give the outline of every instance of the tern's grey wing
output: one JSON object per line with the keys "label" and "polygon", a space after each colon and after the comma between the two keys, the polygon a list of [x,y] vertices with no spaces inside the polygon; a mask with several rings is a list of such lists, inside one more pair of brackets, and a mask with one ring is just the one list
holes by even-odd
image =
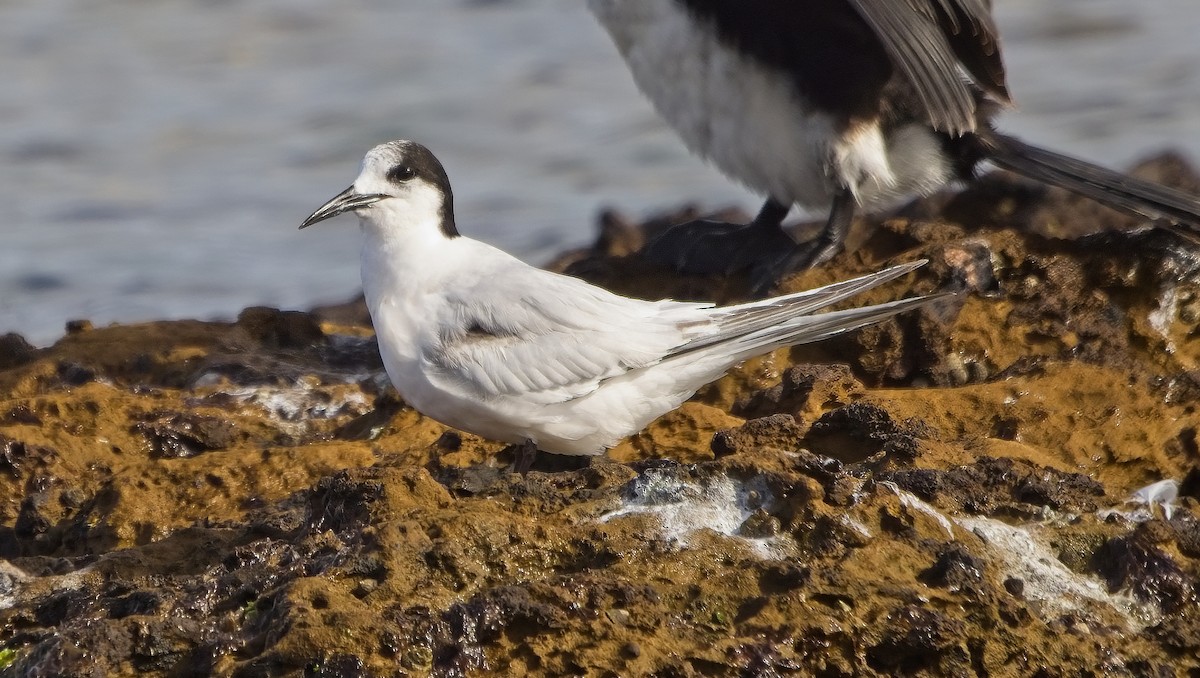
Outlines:
{"label": "tern's grey wing", "polygon": [[535,404],[550,404],[575,399],[595,391],[605,380],[658,362],[697,331],[694,326],[705,322],[695,310],[701,305],[638,301],[620,297],[575,279],[526,268],[514,276],[490,276],[479,284],[462,287],[459,293],[448,297],[446,329],[439,341],[424,355],[437,379],[461,393],[477,398],[517,397]]}
{"label": "tern's grey wing", "polygon": [[848,0],[855,9],[872,28],[895,64],[912,84],[933,125],[939,129],[956,135],[975,130],[977,105],[974,92],[960,68],[965,70],[977,86],[1004,102],[1009,100],[996,26],[991,16],[989,0]]}

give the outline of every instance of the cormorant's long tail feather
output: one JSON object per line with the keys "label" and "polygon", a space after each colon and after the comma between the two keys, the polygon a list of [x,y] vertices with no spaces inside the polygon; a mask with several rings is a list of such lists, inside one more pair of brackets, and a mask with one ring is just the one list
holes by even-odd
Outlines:
{"label": "cormorant's long tail feather", "polygon": [[1000,167],[1033,179],[1072,191],[1111,207],[1143,217],[1192,241],[1200,242],[1200,198],[1156,183],[1135,178],[1097,165],[1031,145],[1009,136],[993,133],[983,139],[989,161]]}

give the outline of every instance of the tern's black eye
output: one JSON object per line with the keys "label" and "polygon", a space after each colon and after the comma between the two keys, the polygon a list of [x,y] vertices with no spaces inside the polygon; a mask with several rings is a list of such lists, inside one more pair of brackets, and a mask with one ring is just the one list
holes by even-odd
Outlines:
{"label": "tern's black eye", "polygon": [[389,180],[393,182],[403,182],[409,180],[416,176],[416,172],[410,165],[401,164],[393,167],[388,171],[386,175]]}

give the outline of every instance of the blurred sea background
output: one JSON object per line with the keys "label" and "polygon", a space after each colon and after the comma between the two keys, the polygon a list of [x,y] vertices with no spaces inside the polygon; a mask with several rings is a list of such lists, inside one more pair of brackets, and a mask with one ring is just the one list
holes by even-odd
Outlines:
{"label": "blurred sea background", "polygon": [[[245,306],[263,304],[299,309],[350,298],[358,291],[358,233],[352,216],[299,233],[301,219],[352,181],[364,152],[376,143],[402,137],[424,142],[444,161],[453,182],[460,230],[540,264],[561,249],[590,242],[596,210],[611,205],[638,216],[693,200],[706,207],[738,205],[753,211],[760,201],[689,155],[636,90],[618,55],[580,0],[257,0],[136,1],[10,0],[0,3],[0,330],[19,332],[38,345],[54,341],[68,319],[89,319],[98,324],[172,318],[230,318]],[[994,0],[1013,91],[1020,107],[1001,118],[1003,129],[1052,148],[1118,167],[1171,146],[1200,161],[1200,3],[1192,0]]]}

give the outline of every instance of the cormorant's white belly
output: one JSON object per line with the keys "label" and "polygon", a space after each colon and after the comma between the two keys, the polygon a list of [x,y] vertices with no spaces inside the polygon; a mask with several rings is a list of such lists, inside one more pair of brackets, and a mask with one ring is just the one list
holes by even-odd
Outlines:
{"label": "cormorant's white belly", "polygon": [[807,105],[786,73],[768,67],[720,42],[713,28],[690,14],[675,0],[589,0],[589,5],[611,35],[639,87],[692,151],[714,163],[722,172],[755,191],[785,202],[826,209],[836,189],[846,185],[868,207],[913,194],[932,192],[950,180],[951,173],[935,134],[920,124],[899,128],[885,138],[878,125],[860,125],[848,133],[836,128],[834,118]]}

